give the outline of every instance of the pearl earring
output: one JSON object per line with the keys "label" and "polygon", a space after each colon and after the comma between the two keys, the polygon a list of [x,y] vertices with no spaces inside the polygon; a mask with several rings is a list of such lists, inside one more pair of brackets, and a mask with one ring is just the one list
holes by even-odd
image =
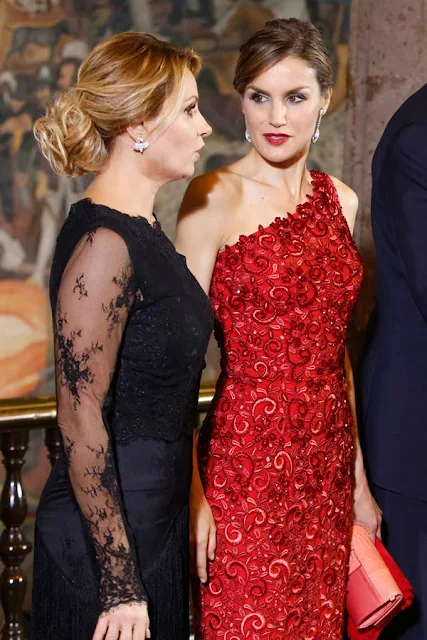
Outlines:
{"label": "pearl earring", "polygon": [[249,134],[247,128],[245,131],[245,136],[246,140],[250,143],[252,143],[252,140]]}
{"label": "pearl earring", "polygon": [[150,146],[150,143],[144,140],[142,136],[139,136],[139,141],[134,143],[131,148],[135,151],[142,153]]}
{"label": "pearl earring", "polygon": [[315,143],[317,142],[320,136],[320,124],[323,116],[325,112],[323,108],[322,108],[319,113],[319,117],[318,118],[314,135],[312,137],[312,142]]}

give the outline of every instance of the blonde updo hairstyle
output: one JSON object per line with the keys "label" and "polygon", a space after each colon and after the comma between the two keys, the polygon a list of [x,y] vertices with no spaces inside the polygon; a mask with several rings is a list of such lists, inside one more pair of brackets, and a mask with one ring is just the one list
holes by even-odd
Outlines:
{"label": "blonde updo hairstyle", "polygon": [[238,93],[243,96],[246,87],[260,75],[285,58],[292,56],[303,60],[315,70],[322,95],[333,87],[333,73],[332,64],[325,43],[319,30],[311,23],[292,18],[290,19],[276,19],[266,22],[263,28],[254,33],[241,47],[233,84]]}
{"label": "blonde updo hairstyle", "polygon": [[45,115],[35,122],[34,133],[43,154],[49,162],[54,172],[61,175],[76,176],[99,172],[106,164],[116,136],[124,132],[128,126],[155,119],[165,106],[164,112],[156,125],[158,136],[175,120],[181,107],[185,85],[183,81],[187,69],[197,77],[201,67],[200,59],[191,49],[178,47],[147,34],[134,32],[127,32],[110,37],[96,46],[81,65],[75,86],[59,95],[53,105],[49,106]]}

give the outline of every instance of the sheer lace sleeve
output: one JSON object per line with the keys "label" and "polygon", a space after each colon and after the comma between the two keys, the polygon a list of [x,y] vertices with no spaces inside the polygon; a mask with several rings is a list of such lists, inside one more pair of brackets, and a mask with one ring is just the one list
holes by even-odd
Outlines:
{"label": "sheer lace sleeve", "polygon": [[58,293],[54,318],[58,423],[61,430],[69,466],[70,481],[82,513],[87,522],[100,570],[100,595],[103,611],[119,604],[147,600],[127,535],[122,512],[118,480],[108,434],[103,421],[102,408],[115,369],[117,356],[129,310],[137,294],[133,270],[126,245],[121,236],[108,229],[100,228],[94,233],[89,233],[81,240],[69,261],[63,274]]}

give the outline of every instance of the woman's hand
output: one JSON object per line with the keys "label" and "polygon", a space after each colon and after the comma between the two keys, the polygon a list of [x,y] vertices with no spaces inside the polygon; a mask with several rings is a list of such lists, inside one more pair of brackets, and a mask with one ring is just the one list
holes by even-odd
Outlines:
{"label": "woman's hand", "polygon": [[116,606],[100,615],[95,632],[92,640],[144,640],[151,637],[149,626],[148,608],[146,603],[135,603],[121,604]]}
{"label": "woman's hand", "polygon": [[213,561],[215,557],[216,545],[216,528],[211,509],[204,495],[203,491],[192,491],[190,495],[190,548],[191,570],[200,580],[203,584],[207,582],[208,578],[207,559]]}
{"label": "woman's hand", "polygon": [[382,512],[374,499],[370,491],[366,476],[364,476],[359,484],[357,482],[354,492],[354,524],[358,524],[364,527],[369,533],[371,539],[374,543],[376,535],[381,538],[381,532]]}

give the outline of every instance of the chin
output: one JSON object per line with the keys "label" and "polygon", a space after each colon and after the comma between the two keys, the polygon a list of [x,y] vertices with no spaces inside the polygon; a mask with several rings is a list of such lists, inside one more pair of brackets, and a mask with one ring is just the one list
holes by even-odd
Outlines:
{"label": "chin", "polygon": [[189,167],[185,169],[187,170],[182,170],[181,178],[191,178],[194,174],[195,170],[195,166],[194,163],[187,166]]}
{"label": "chin", "polygon": [[278,164],[285,163],[292,159],[295,154],[287,152],[283,150],[273,150],[269,149],[262,155],[266,160],[272,163]]}
{"label": "chin", "polygon": [[291,146],[286,144],[281,147],[272,148],[269,144],[267,148],[263,145],[261,151],[261,155],[269,162],[276,164],[282,164],[291,162],[293,159],[297,158],[302,150],[295,148],[295,144]]}
{"label": "chin", "polygon": [[189,167],[185,169],[181,168],[181,170],[171,175],[167,181],[168,182],[172,182],[180,180],[185,179],[191,178],[194,174],[195,170],[195,168],[194,164],[189,166]]}

